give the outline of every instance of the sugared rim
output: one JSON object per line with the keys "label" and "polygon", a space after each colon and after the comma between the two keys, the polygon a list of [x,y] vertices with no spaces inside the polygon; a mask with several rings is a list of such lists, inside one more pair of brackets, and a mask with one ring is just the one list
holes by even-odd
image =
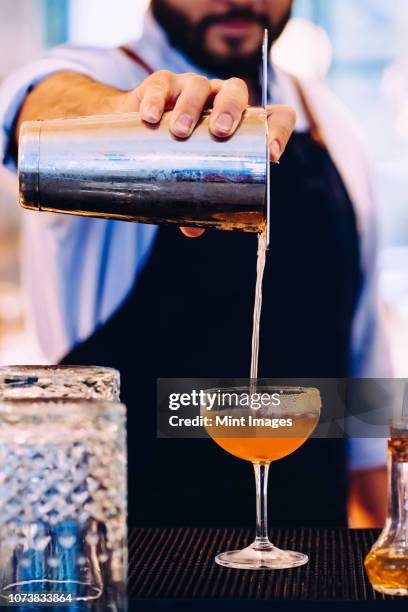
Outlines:
{"label": "sugared rim", "polygon": [[[203,394],[213,394],[226,395],[241,394],[254,399],[254,395],[261,396],[263,393],[269,395],[278,394],[280,398],[280,410],[284,410],[288,414],[291,412],[298,415],[300,407],[302,411],[320,412],[322,403],[321,396],[319,389],[315,387],[309,387],[277,385],[261,385],[256,387],[253,392],[248,384],[247,386],[225,387],[212,388],[203,390]],[[245,412],[249,409],[248,405],[226,406],[223,401],[221,409],[241,410]],[[207,406],[204,399],[200,405],[202,411]]]}
{"label": "sugared rim", "polygon": [[[261,386],[256,386],[254,392],[256,393],[274,391],[272,392],[283,391],[293,396],[305,394],[305,395],[318,394],[320,397],[320,392],[318,388],[314,387],[289,386],[283,385],[282,386],[276,385],[259,385]],[[206,389],[202,389],[204,393],[227,392],[250,392],[251,388],[249,384],[247,386],[225,387],[215,387]]]}

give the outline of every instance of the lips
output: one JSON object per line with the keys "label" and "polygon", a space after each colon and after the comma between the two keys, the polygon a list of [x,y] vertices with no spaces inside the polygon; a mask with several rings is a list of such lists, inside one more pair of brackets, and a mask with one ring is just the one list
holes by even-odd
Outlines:
{"label": "lips", "polygon": [[218,25],[224,29],[232,31],[241,31],[246,30],[255,24],[256,24],[256,19],[251,19],[233,18],[231,19],[219,20],[217,25]]}

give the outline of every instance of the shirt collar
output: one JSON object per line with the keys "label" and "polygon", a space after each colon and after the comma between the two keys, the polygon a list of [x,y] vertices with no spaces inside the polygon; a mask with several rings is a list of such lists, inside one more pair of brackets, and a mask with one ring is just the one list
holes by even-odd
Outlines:
{"label": "shirt collar", "polygon": [[193,64],[188,57],[175,47],[170,42],[167,34],[154,18],[150,9],[145,15],[142,34],[140,38],[129,45],[129,47],[134,49],[154,70],[160,70],[167,69],[177,73],[192,72],[204,72]]}

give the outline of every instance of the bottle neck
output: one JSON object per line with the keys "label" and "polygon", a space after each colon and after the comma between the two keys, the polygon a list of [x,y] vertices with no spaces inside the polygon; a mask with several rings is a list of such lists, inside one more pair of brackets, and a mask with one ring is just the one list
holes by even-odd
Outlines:
{"label": "bottle neck", "polygon": [[408,438],[391,438],[388,442],[388,485],[389,489],[388,498],[388,518],[396,526],[400,528],[405,528],[408,536]]}

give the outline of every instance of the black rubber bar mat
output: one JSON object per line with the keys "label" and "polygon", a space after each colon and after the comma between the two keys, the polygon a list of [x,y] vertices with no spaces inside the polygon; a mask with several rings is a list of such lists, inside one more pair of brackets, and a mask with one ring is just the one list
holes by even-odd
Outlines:
{"label": "black rubber bar mat", "polygon": [[310,559],[307,565],[290,570],[268,571],[247,571],[224,568],[215,564],[214,558],[217,553],[227,550],[241,548],[251,542],[254,533],[249,529],[223,528],[141,528],[131,530],[129,541],[129,579],[128,592],[131,600],[161,600],[169,605],[172,600],[193,600],[198,605],[206,601],[223,600],[227,609],[228,599],[243,602],[250,600],[285,602],[308,601],[357,602],[392,601],[407,604],[406,598],[395,598],[385,597],[375,592],[368,581],[363,568],[364,557],[379,534],[378,530],[319,529],[313,528],[295,529],[287,528],[270,530],[270,538],[277,546],[307,553]]}

